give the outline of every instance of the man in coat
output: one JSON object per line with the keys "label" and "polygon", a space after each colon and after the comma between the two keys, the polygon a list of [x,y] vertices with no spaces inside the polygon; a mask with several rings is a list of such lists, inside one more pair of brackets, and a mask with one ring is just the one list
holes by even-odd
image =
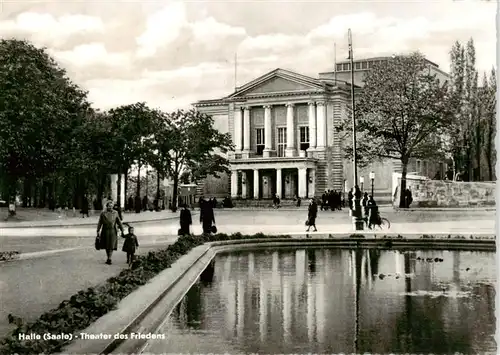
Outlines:
{"label": "man in coat", "polygon": [[216,224],[215,223],[215,220],[214,211],[211,203],[206,202],[205,200],[201,205],[200,214],[200,223],[202,223],[203,233],[208,234],[210,234],[212,230],[212,225]]}
{"label": "man in coat", "polygon": [[191,213],[188,208],[186,204],[182,204],[182,208],[180,212],[180,233],[179,233],[181,236],[186,235],[190,235],[190,226],[192,223],[192,218]]}
{"label": "man in coat", "polygon": [[316,203],[314,199],[311,199],[309,204],[308,211],[308,221],[307,225],[308,225],[307,231],[309,231],[311,227],[315,227],[314,228],[315,233],[317,230],[315,223],[315,222],[317,215],[318,208]]}

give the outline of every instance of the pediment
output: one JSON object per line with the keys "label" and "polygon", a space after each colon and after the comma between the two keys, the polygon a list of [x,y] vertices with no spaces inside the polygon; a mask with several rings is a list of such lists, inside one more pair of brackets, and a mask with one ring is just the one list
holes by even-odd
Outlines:
{"label": "pediment", "polygon": [[250,82],[239,88],[237,92],[233,93],[230,97],[243,97],[247,96],[271,94],[287,93],[311,91],[319,91],[324,90],[323,85],[318,80],[294,73],[278,69],[269,73]]}
{"label": "pediment", "polygon": [[296,91],[313,90],[317,87],[310,86],[304,84],[278,77],[274,77],[264,82],[252,89],[245,92],[246,95],[255,94],[273,93],[286,92]]}

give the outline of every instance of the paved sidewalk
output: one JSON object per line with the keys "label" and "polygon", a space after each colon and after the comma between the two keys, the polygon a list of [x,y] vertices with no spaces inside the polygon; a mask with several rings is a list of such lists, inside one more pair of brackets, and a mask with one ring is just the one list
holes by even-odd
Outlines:
{"label": "paved sidewalk", "polygon": [[[25,228],[48,227],[80,226],[97,225],[99,214],[97,214],[86,218],[68,216],[70,217],[62,216],[61,218],[30,221],[14,221],[0,222],[0,228]],[[138,214],[134,213],[124,213],[123,216],[124,222],[136,223],[145,222],[165,220],[175,219],[179,219],[179,213],[168,211],[152,212],[146,211],[148,212],[142,212]]]}
{"label": "paved sidewalk", "polygon": [[[81,248],[56,255],[48,255],[35,258],[0,263],[0,338],[13,328],[8,322],[7,317],[9,313],[30,321],[37,319],[41,314],[56,307],[63,301],[79,291],[102,283],[108,278],[118,274],[126,265],[126,254],[120,251],[115,252],[113,259],[113,265],[108,265],[104,263],[106,257],[104,251],[99,252],[89,248],[84,249]],[[166,242],[148,245],[144,244],[138,249],[138,254],[143,254],[160,248],[164,248],[176,239]]]}

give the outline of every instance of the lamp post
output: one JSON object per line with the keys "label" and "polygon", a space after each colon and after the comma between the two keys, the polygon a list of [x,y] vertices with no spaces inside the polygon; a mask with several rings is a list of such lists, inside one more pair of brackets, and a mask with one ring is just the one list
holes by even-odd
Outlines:
{"label": "lamp post", "polygon": [[361,191],[364,191],[364,177],[362,176],[361,175],[360,180]]}
{"label": "lamp post", "polygon": [[353,170],[354,174],[353,178],[354,186],[354,197],[353,222],[355,230],[364,230],[364,221],[361,214],[361,193],[358,186],[357,161],[356,136],[355,103],[354,76],[354,64],[352,43],[352,39],[351,28],[348,31],[348,39],[349,57],[350,61],[351,81],[351,88],[352,122],[353,148]]}
{"label": "lamp post", "polygon": [[374,185],[375,173],[372,171],[371,171],[369,176],[371,181],[371,194],[373,198],[374,192]]}

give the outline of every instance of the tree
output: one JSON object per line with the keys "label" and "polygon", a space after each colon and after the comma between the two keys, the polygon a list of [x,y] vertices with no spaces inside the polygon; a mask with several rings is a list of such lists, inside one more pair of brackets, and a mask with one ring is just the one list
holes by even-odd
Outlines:
{"label": "tree", "polygon": [[162,116],[158,123],[157,129],[151,140],[156,154],[152,164],[160,173],[164,173],[173,180],[172,210],[176,211],[177,205],[178,187],[181,174],[186,171],[194,172],[198,176],[205,176],[210,173],[215,174],[219,172],[228,171],[228,160],[220,155],[226,153],[233,148],[229,134],[222,134],[213,127],[213,119],[207,115],[192,109],[188,111],[179,110]]}
{"label": "tree", "polygon": [[125,182],[128,180],[127,172],[132,164],[136,161],[143,160],[144,152],[143,138],[152,134],[153,130],[153,125],[155,112],[148,107],[143,103],[139,102],[134,104],[125,105],[109,110],[108,114],[111,121],[111,137],[113,148],[113,167],[118,174],[117,191],[117,199],[118,207],[121,208],[121,175],[126,174]]}
{"label": "tree", "polygon": [[67,164],[66,153],[71,150],[74,142],[68,139],[72,131],[84,117],[89,108],[85,92],[80,89],[67,78],[65,72],[43,49],[37,48],[26,41],[12,40],[0,40],[0,168],[5,177],[10,201],[14,198],[17,192],[16,184],[20,178],[33,179],[53,175]]}
{"label": "tree", "polygon": [[[400,207],[404,207],[404,191],[406,187],[406,177],[409,160],[413,158],[428,159],[442,157],[443,152],[440,134],[449,123],[449,113],[445,104],[447,96],[447,83],[440,83],[438,79],[428,71],[428,64],[423,56],[418,53],[405,56],[396,56],[383,62],[367,72],[363,89],[357,96],[356,112],[357,133],[357,154],[362,163],[376,159],[398,159],[402,165],[402,172],[400,198]],[[340,129],[344,134],[344,141],[352,142],[351,123],[352,117],[347,117],[341,125]],[[346,156],[350,157],[352,150],[348,145],[342,148]]]}
{"label": "tree", "polygon": [[[474,151],[476,151],[476,161],[479,154],[482,141],[480,125],[480,119],[478,91],[478,73],[476,69],[476,59],[474,43],[471,38],[465,47],[461,45],[457,40],[450,51],[451,67],[451,80],[449,101],[448,105],[453,111],[453,120],[448,128],[447,133],[450,139],[449,152],[452,158],[454,167],[454,176],[458,174],[462,175],[463,179],[468,181],[473,179],[473,161]],[[478,170],[480,170],[480,158],[477,162]]]}
{"label": "tree", "polygon": [[494,181],[494,173],[495,155],[496,151],[494,145],[495,144],[494,139],[496,131],[496,95],[497,89],[496,76],[496,72],[493,67],[490,74],[489,83],[485,75],[483,82],[483,95],[481,101],[483,106],[482,115],[485,128],[484,147],[487,165],[488,167],[488,173],[489,181]]}

